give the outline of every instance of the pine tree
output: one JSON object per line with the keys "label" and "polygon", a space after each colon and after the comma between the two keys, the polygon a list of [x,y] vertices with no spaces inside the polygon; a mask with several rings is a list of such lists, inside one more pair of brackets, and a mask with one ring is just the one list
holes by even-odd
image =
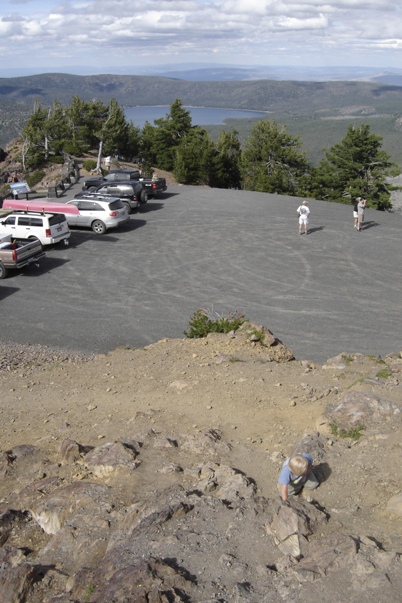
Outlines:
{"label": "pine tree", "polygon": [[190,112],[184,109],[180,99],[176,99],[170,107],[170,112],[165,118],[161,118],[154,121],[157,127],[155,127],[152,148],[152,153],[155,158],[155,163],[158,168],[172,171],[175,161],[175,153],[176,149],[181,143],[184,135],[188,133],[192,128],[192,124]]}
{"label": "pine tree", "polygon": [[26,154],[24,154],[24,162],[26,167],[39,166],[45,162],[47,154],[47,129],[48,109],[35,102],[33,112],[29,119],[27,121],[22,132],[26,150]]}
{"label": "pine tree", "polygon": [[386,184],[386,177],[392,165],[390,157],[382,148],[382,138],[372,133],[369,125],[363,124],[357,127],[350,124],[345,136],[341,142],[332,146],[318,167],[313,171],[312,194],[317,198],[344,203],[354,203],[357,196],[366,198],[368,205],[382,210],[391,208],[390,193]]}
{"label": "pine tree", "polygon": [[183,134],[180,145],[176,148],[176,152],[173,173],[178,182],[185,184],[210,184],[213,176],[214,164],[214,159],[216,155],[215,147],[206,130],[199,127],[195,127],[188,132]]}
{"label": "pine tree", "polygon": [[253,127],[242,154],[242,169],[243,183],[245,190],[294,195],[299,194],[299,179],[304,176],[308,168],[305,154],[300,151],[301,144],[298,137],[294,137],[287,133],[286,125],[278,126],[274,120],[266,121],[260,120]]}
{"label": "pine tree", "polygon": [[216,155],[214,163],[214,172],[212,175],[211,185],[220,188],[239,188],[241,183],[240,167],[241,151],[241,146],[238,137],[238,133],[235,129],[229,132],[221,131],[216,146]]}

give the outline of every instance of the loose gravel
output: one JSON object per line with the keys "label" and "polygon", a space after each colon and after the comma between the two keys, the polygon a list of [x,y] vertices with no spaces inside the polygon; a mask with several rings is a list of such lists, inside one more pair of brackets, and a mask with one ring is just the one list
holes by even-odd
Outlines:
{"label": "loose gravel", "polygon": [[94,355],[87,355],[77,352],[69,350],[50,347],[43,345],[18,344],[10,342],[0,342],[0,371],[14,371],[28,368],[32,366],[44,366],[50,363],[68,363],[79,364],[93,359]]}

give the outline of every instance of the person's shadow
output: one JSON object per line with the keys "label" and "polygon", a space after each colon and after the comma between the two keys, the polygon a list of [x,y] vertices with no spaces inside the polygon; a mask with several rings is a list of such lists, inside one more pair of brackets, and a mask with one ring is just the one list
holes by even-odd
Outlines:
{"label": "person's shadow", "polygon": [[380,224],[374,221],[369,221],[371,222],[364,222],[363,227],[362,225],[362,230],[364,230],[378,226]]}
{"label": "person's shadow", "polygon": [[314,465],[313,470],[314,474],[320,483],[327,481],[332,472],[332,471],[327,462],[323,462]]}
{"label": "person's shadow", "polygon": [[324,226],[318,226],[320,227],[309,228],[308,233],[309,234],[311,234],[315,232],[324,230]]}

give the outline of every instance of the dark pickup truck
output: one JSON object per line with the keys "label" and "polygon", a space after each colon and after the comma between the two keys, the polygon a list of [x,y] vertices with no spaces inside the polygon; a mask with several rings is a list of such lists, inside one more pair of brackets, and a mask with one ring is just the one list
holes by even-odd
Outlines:
{"label": "dark pickup truck", "polygon": [[25,239],[13,238],[9,235],[0,237],[0,279],[5,279],[10,269],[20,269],[32,263],[37,263],[39,259],[43,257],[45,253],[42,248],[40,241],[36,239],[30,240]]}
{"label": "dark pickup truck", "polygon": [[[122,170],[114,170],[103,176],[88,178],[83,185],[83,190],[86,191],[92,189],[96,189],[104,184],[131,181],[137,182],[142,186],[141,190],[147,192],[149,197],[156,197],[159,193],[163,192],[167,189],[166,180],[165,178],[152,178],[147,179],[142,177],[139,170]],[[144,202],[142,197],[139,201]]]}

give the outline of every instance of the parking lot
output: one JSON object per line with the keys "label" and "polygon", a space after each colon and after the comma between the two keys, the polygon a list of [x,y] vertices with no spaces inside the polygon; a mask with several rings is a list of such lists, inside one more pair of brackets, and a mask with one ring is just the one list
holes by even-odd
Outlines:
{"label": "parking lot", "polygon": [[[311,200],[310,235],[299,236],[296,211],[300,199],[258,193],[179,186],[170,187],[160,198],[152,199],[121,228],[100,236],[88,231],[73,231],[68,248],[63,245],[49,249],[39,268],[29,267],[0,282],[0,296],[3,321],[1,339],[24,343],[39,343],[88,352],[106,352],[119,346],[142,347],[164,337],[182,337],[190,316],[198,307],[217,312],[242,311],[250,319],[266,325],[299,357],[322,361],[342,351],[382,354],[402,349],[399,325],[402,307],[401,284],[402,214],[387,214],[367,209],[365,229],[360,234],[353,229],[352,207]],[[82,182],[65,192],[60,201],[70,199],[81,187]]]}

